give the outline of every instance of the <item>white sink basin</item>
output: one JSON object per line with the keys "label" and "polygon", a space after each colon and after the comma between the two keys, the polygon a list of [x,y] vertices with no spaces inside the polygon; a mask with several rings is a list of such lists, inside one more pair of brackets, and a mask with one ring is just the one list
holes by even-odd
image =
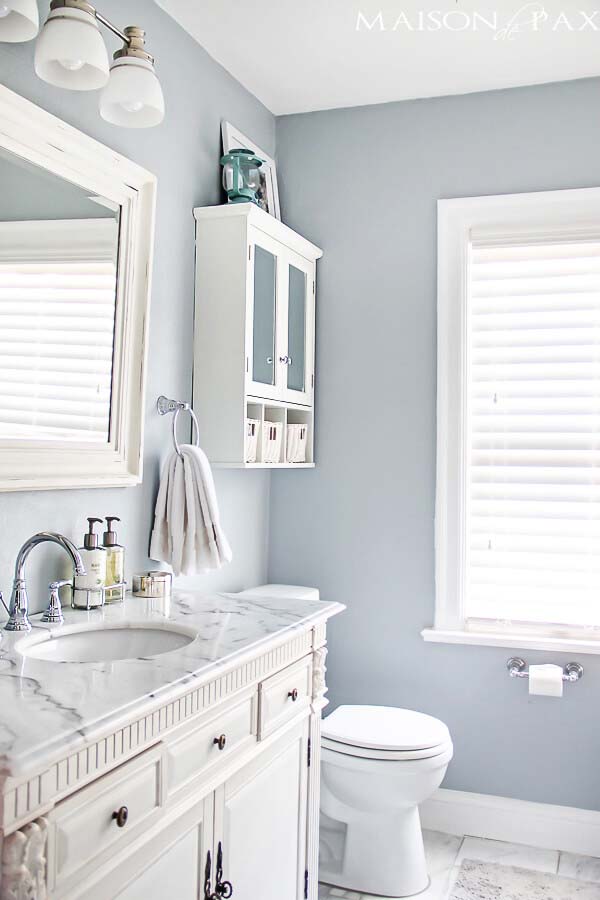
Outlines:
{"label": "white sink basin", "polygon": [[70,628],[31,634],[16,643],[15,649],[27,658],[57,662],[102,662],[151,657],[177,650],[191,643],[197,635],[192,629],[174,625],[165,626],[158,623],[150,624],[106,625],[102,627]]}

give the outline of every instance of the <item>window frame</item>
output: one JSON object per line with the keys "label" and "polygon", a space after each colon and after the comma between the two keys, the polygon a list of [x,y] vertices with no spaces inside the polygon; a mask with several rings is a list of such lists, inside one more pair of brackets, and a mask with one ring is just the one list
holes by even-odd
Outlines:
{"label": "window frame", "polygon": [[468,268],[471,234],[475,229],[479,238],[503,239],[534,235],[540,238],[556,239],[566,234],[586,238],[600,235],[600,187],[580,189],[438,200],[437,374],[437,442],[435,540],[435,625],[422,632],[424,639],[432,642],[478,644],[537,649],[577,650],[581,652],[600,653],[600,628],[575,629],[547,624],[533,626],[508,623],[504,628],[486,621],[475,627],[467,622],[463,602],[465,566],[467,393],[466,382],[468,367]]}

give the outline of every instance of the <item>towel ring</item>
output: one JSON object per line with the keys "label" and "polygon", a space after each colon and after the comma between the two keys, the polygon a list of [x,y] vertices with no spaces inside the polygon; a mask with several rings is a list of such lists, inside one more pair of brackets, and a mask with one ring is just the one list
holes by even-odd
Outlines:
{"label": "towel ring", "polygon": [[157,410],[159,414],[163,416],[173,411],[174,415],[172,421],[172,437],[175,450],[179,457],[184,458],[177,437],[177,420],[180,412],[185,411],[189,412],[192,419],[195,432],[195,440],[192,434],[192,439],[196,447],[200,447],[199,428],[199,424],[196,416],[190,404],[183,401],[172,400],[162,395],[157,399]]}

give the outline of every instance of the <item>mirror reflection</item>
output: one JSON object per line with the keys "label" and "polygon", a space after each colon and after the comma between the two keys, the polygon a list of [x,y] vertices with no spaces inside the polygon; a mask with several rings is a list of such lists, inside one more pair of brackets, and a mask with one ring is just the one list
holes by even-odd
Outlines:
{"label": "mirror reflection", "polygon": [[19,442],[44,441],[90,444],[106,443],[110,440],[111,402],[117,290],[117,270],[120,209],[115,203],[0,149],[0,438]]}

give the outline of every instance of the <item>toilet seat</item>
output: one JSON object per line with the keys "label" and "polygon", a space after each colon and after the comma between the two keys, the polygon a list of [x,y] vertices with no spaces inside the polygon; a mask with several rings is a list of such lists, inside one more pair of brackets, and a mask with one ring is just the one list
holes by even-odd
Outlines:
{"label": "toilet seat", "polygon": [[354,746],[322,737],[321,744],[322,748],[347,756],[375,760],[400,761],[416,761],[420,759],[431,759],[444,754],[453,746],[451,740],[436,747],[426,748],[419,750],[395,751],[381,750]]}
{"label": "toilet seat", "polygon": [[411,710],[393,707],[348,705],[339,707],[322,722],[322,746],[332,751],[352,756],[374,759],[401,760],[411,760],[431,758],[441,755],[452,745],[450,734],[446,725],[434,717]]}

